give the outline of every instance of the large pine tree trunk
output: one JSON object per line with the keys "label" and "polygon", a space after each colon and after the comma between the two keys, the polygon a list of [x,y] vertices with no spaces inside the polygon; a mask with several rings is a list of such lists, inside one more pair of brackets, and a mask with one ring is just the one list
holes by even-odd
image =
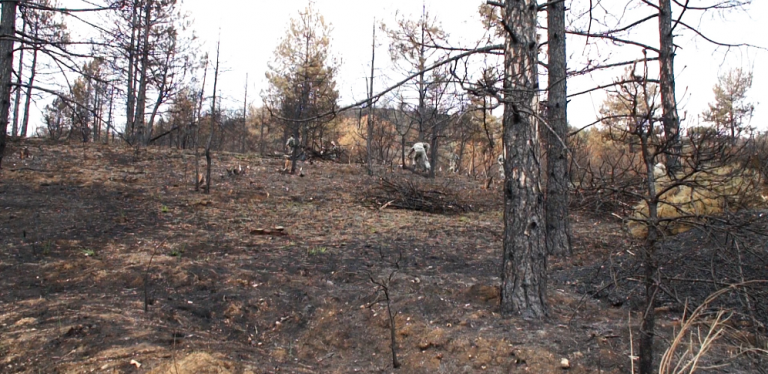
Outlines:
{"label": "large pine tree trunk", "polygon": [[565,7],[563,2],[555,2],[547,6],[548,28],[548,52],[549,56],[548,71],[549,88],[548,99],[548,121],[551,129],[547,129],[547,175],[546,218],[547,222],[546,231],[548,254],[566,256],[572,253],[570,238],[570,232],[568,202],[569,176],[567,150],[568,129],[567,120],[566,55],[565,20]]}
{"label": "large pine tree trunk", "polygon": [[660,91],[662,103],[663,119],[663,124],[666,140],[667,148],[667,153],[666,166],[668,171],[673,172],[680,170],[680,162],[679,158],[681,151],[681,145],[679,137],[679,118],[676,106],[674,68],[674,49],[672,29],[672,15],[671,0],[659,0],[659,23],[660,45],[659,64],[660,62]]}
{"label": "large pine tree trunk", "polygon": [[2,2],[2,12],[0,18],[0,168],[2,168],[2,161],[7,139],[7,130],[10,111],[11,85],[13,65],[13,43],[15,35],[15,30],[16,12],[18,1],[12,0]]}
{"label": "large pine tree trunk", "polygon": [[505,44],[503,141],[505,149],[504,214],[504,247],[501,294],[501,311],[506,316],[519,314],[526,318],[542,318],[548,315],[546,284],[546,248],[545,239],[546,229],[543,214],[543,196],[540,179],[540,146],[537,123],[533,114],[538,109],[537,55],[538,49],[536,29],[537,4],[535,0],[507,0],[504,20],[508,28]]}

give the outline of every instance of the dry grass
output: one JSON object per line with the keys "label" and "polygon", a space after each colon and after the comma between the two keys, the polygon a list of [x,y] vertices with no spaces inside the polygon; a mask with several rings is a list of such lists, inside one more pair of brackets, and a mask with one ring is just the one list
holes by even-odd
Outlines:
{"label": "dry grass", "polygon": [[[657,179],[655,185],[657,191],[664,191],[659,197],[658,212],[658,217],[661,221],[660,228],[665,234],[674,235],[690,230],[703,218],[723,213],[726,209],[735,210],[747,208],[753,208],[765,206],[765,202],[761,196],[762,179],[758,173],[748,169],[739,169],[733,166],[727,166],[705,171],[696,172],[676,180],[665,175]],[[631,219],[627,225],[632,236],[636,238],[646,238],[648,231],[649,210],[647,201],[641,201],[634,206],[634,211]]]}
{"label": "dry grass", "polygon": [[[766,283],[762,281],[750,281],[732,285],[714,292],[687,317],[683,316],[680,330],[675,334],[669,347],[662,356],[659,367],[659,374],[673,374],[694,373],[699,368],[703,369],[702,364],[706,355],[715,347],[715,343],[728,332],[728,323],[732,315],[726,310],[720,309],[713,315],[708,313],[710,305],[718,298],[723,295],[754,283]],[[715,367],[709,367],[706,369],[715,369]]]}

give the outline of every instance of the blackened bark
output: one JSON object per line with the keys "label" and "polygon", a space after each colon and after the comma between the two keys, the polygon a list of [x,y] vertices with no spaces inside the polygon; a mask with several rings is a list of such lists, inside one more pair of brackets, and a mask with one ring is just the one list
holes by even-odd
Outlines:
{"label": "blackened bark", "polygon": [[538,107],[537,57],[538,47],[536,29],[537,4],[535,0],[508,0],[504,20],[507,31],[505,49],[503,141],[505,149],[504,214],[505,224],[501,295],[501,310],[504,315],[521,315],[526,318],[545,318],[548,314],[546,287],[547,283],[545,229],[543,213],[543,196],[540,179],[540,146],[537,124],[534,115]]}
{"label": "blackened bark", "polygon": [[569,174],[567,148],[568,131],[567,120],[566,53],[565,22],[565,7],[563,2],[551,3],[547,8],[548,26],[548,52],[549,56],[548,71],[549,88],[548,99],[548,121],[551,129],[547,129],[547,181],[547,194],[545,206],[547,226],[546,230],[547,250],[549,254],[564,256],[572,254],[570,236],[569,213],[568,207],[569,201]]}
{"label": "blackened bark", "polygon": [[[29,121],[30,115],[30,111],[32,88],[34,84],[36,77],[36,71],[37,59],[39,51],[39,48],[36,44],[33,49],[33,57],[32,64],[30,68],[30,76],[28,81],[24,107],[24,113],[23,120],[21,126],[21,137],[26,137]],[[37,31],[34,36],[37,38]]]}
{"label": "blackened bark", "polygon": [[204,68],[204,73],[202,82],[202,86],[197,101],[197,109],[195,129],[193,142],[195,151],[195,191],[199,191],[200,187],[199,155],[199,136],[201,123],[202,113],[202,107],[204,99],[204,92],[207,74],[208,60],[206,56]]}
{"label": "blackened bark", "polygon": [[659,0],[659,23],[660,45],[659,61],[660,65],[660,91],[662,103],[663,119],[663,124],[666,140],[667,147],[666,167],[669,172],[677,172],[680,168],[680,161],[681,145],[679,137],[679,118],[676,106],[674,70],[674,49],[672,29],[672,15],[671,0]]}
{"label": "blackened bark", "polygon": [[128,65],[126,111],[126,120],[125,137],[134,141],[135,129],[134,113],[135,111],[135,83],[135,65],[134,65],[136,45],[138,7],[139,3],[138,0],[134,0],[132,8],[131,27],[131,34],[130,43],[128,49]]}
{"label": "blackened bark", "polygon": [[367,155],[368,175],[373,176],[372,142],[373,134],[373,118],[374,112],[372,96],[373,97],[374,70],[375,56],[375,18],[372,35],[372,51],[371,72],[369,89],[368,112],[369,110],[367,121],[367,140],[366,144],[367,150]]}
{"label": "blackened bark", "polygon": [[214,75],[213,92],[211,111],[211,127],[209,137],[205,148],[206,166],[206,178],[205,193],[209,194],[210,192],[212,163],[211,148],[215,131],[216,117],[216,100],[217,96],[216,93],[219,69],[220,41],[217,41],[217,48],[216,63]]}
{"label": "blackened bark", "polygon": [[264,108],[262,105],[261,112],[261,116],[260,137],[260,155],[264,155],[265,151],[264,134],[265,121],[264,120]]}
{"label": "blackened bark", "polygon": [[[21,86],[22,85],[24,48],[23,49],[23,45],[19,50],[19,58],[17,70],[17,78],[16,93],[14,103],[14,112],[12,129],[11,133],[12,137],[16,137],[18,135],[19,117],[21,94],[22,89]],[[25,34],[26,32],[26,25],[27,25],[22,16],[22,33]]]}
{"label": "blackened bark", "polygon": [[137,123],[137,145],[147,145],[149,138],[145,124],[146,99],[148,80],[147,73],[149,62],[150,45],[149,44],[149,34],[151,30],[151,18],[152,0],[148,0],[145,6],[144,26],[143,35],[141,68],[139,80],[138,95],[136,107],[136,115],[134,119]]}
{"label": "blackened bark", "polygon": [[2,167],[2,161],[7,139],[7,129],[9,120],[11,97],[11,85],[13,65],[13,42],[15,38],[15,32],[16,12],[18,1],[14,0],[2,1],[2,13],[0,17],[0,170]]}
{"label": "blackened bark", "polygon": [[647,174],[647,185],[649,214],[647,223],[648,234],[645,245],[646,246],[643,260],[644,272],[644,283],[646,294],[646,303],[643,313],[643,318],[640,329],[639,346],[639,374],[654,374],[654,360],[653,343],[655,332],[655,300],[657,289],[657,283],[653,280],[658,267],[655,257],[655,251],[660,235],[658,228],[659,219],[658,212],[659,199],[656,189],[656,182],[654,172],[654,156],[650,150],[649,139],[652,132],[642,133],[640,137],[643,157]]}

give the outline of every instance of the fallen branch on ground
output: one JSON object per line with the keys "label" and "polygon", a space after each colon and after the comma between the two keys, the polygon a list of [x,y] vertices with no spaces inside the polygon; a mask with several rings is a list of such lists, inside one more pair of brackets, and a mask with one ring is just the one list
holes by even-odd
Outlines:
{"label": "fallen branch on ground", "polygon": [[387,208],[391,208],[412,210],[443,214],[468,212],[472,210],[471,205],[461,202],[456,193],[444,187],[438,186],[424,186],[418,185],[411,181],[406,179],[392,179],[382,178],[379,183],[368,196],[368,200],[376,207],[381,210]]}

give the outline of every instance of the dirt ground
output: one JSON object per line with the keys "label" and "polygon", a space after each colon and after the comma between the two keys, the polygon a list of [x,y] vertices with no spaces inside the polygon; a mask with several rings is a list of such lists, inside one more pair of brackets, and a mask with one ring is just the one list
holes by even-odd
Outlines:
{"label": "dirt ground", "polygon": [[[131,149],[89,144],[66,145],[29,141],[7,149],[0,181],[0,373],[470,373],[630,373],[632,366],[630,337],[637,339],[638,309],[628,293],[605,292],[603,270],[610,259],[626,259],[638,249],[615,220],[579,214],[572,216],[575,255],[567,260],[549,259],[551,318],[543,322],[500,317],[498,293],[502,243],[502,201],[500,189],[482,190],[483,183],[463,176],[439,177],[436,182],[457,192],[474,208],[470,213],[443,215],[373,206],[365,195],[378,183],[359,166],[324,162],[305,166],[305,177],[281,173],[282,159],[215,153],[211,195],[194,191],[195,158],[192,152],[149,148],[137,153]],[[760,373],[764,355],[729,341],[713,349],[709,372]],[[670,308],[659,313],[657,351],[661,354],[680,325],[681,311]],[[376,283],[387,283],[395,320],[399,369],[393,369],[387,304]],[[377,170],[379,176],[422,179],[405,170]],[[233,177],[225,171],[240,166],[247,172]],[[32,157],[20,159],[18,148],[27,146]]]}

